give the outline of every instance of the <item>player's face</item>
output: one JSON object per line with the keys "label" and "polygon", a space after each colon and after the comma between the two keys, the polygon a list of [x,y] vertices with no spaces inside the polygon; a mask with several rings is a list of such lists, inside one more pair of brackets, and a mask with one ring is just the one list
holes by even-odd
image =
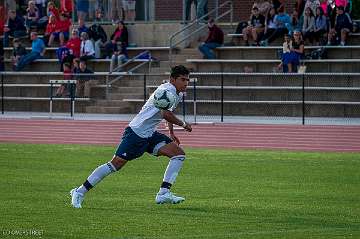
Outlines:
{"label": "player's face", "polygon": [[178,92],[185,92],[189,82],[189,76],[187,75],[181,75],[176,78],[172,78],[172,82]]}

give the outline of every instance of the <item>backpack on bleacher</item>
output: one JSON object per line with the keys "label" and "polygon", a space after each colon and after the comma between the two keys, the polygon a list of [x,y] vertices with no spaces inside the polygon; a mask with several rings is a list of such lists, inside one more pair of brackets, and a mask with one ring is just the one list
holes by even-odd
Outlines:
{"label": "backpack on bleacher", "polygon": [[241,22],[239,22],[236,29],[235,34],[242,34],[243,29],[247,27],[248,25],[249,24],[245,21]]}
{"label": "backpack on bleacher", "polygon": [[325,47],[321,47],[321,48],[314,50],[307,54],[305,58],[308,59],[327,59],[327,51]]}

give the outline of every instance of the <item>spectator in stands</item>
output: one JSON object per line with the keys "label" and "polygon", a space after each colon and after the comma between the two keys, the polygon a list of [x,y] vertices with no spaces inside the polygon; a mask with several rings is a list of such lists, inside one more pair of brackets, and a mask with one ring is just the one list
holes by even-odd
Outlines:
{"label": "spectator in stands", "polygon": [[55,33],[52,34],[53,37],[54,35],[54,39],[59,39],[60,43],[60,46],[63,46],[65,43],[65,39],[69,39],[69,31],[71,26],[71,22],[69,18],[66,13],[62,13],[59,20],[56,24],[56,28]]}
{"label": "spectator in stands", "polygon": [[292,48],[290,49],[290,53],[285,55],[283,60],[283,64],[287,65],[288,71],[289,72],[296,72],[297,68],[300,64],[300,59],[303,57],[304,53],[304,42],[300,31],[294,31],[292,43]]}
{"label": "spectator in stands", "polygon": [[54,15],[50,15],[48,24],[47,25],[46,30],[44,35],[44,39],[47,39],[48,42],[47,43],[48,46],[51,46],[54,40],[53,32],[54,33],[55,33],[57,28],[57,23],[56,16]]}
{"label": "spectator in stands", "polygon": [[35,4],[37,9],[38,9],[39,14],[39,18],[43,18],[41,17],[46,16],[46,6],[47,0],[35,0]]}
{"label": "spectator in stands", "polygon": [[268,13],[266,18],[265,29],[263,39],[266,39],[272,35],[276,30],[277,26],[275,22],[276,12],[275,13],[275,8],[271,7]]}
{"label": "spectator in stands", "polygon": [[85,60],[94,59],[95,57],[95,52],[93,43],[89,38],[88,33],[84,32],[82,33],[81,34],[81,41],[80,54],[80,58],[81,60]]}
{"label": "spectator in stands", "polygon": [[131,22],[135,21],[136,11],[135,13],[136,7],[136,0],[122,0],[123,7],[125,18],[127,21],[131,21]]}
{"label": "spectator in stands", "polygon": [[80,59],[78,58],[74,58],[72,64],[72,71],[74,75],[78,70],[79,72],[80,67],[79,69],[80,62]]}
{"label": "spectator in stands", "polygon": [[[72,75],[71,64],[67,62],[66,61],[63,65],[64,80],[70,80],[72,79]],[[69,84],[64,83],[66,84],[61,84],[61,86],[57,89],[56,93],[56,97],[62,97],[66,96],[66,91],[70,91],[69,90]],[[69,93],[71,92],[67,92]]]}
{"label": "spectator in stands", "polygon": [[205,59],[215,59],[216,57],[213,51],[211,51],[218,47],[219,47],[223,44],[224,38],[224,34],[222,30],[216,25],[214,19],[209,19],[208,24],[209,31],[208,36],[204,43],[201,43],[199,47],[198,48],[203,55]]}
{"label": "spectator in stands", "polygon": [[[258,8],[259,14],[265,16],[267,16],[269,12],[270,9],[274,7],[273,6],[269,1],[265,0],[258,0],[254,2],[252,9],[255,7]],[[275,8],[274,9],[275,11]]]}
{"label": "spectator in stands", "polygon": [[29,30],[33,28],[37,29],[38,22],[39,18],[39,12],[35,5],[35,2],[33,1],[29,1],[28,4],[27,12],[25,20],[25,22],[27,29],[28,34],[31,31]]}
{"label": "spectator in stands", "polygon": [[15,71],[16,66],[19,61],[19,59],[23,56],[27,54],[26,50],[24,46],[22,46],[21,41],[19,39],[15,38],[13,41],[13,54],[12,58],[13,68]]}
{"label": "spectator in stands", "polygon": [[38,36],[37,32],[31,32],[30,36],[32,41],[32,51],[29,53],[23,56],[19,59],[19,61],[16,66],[15,70],[18,71],[22,70],[24,67],[37,59],[41,58],[44,56],[45,50],[45,45],[42,39],[38,38]]}
{"label": "spectator in stands", "polygon": [[191,19],[190,20],[191,16],[191,8],[192,4],[194,4],[196,9],[197,7],[197,0],[186,0],[185,3],[185,19],[186,21],[190,21]]}
{"label": "spectator in stands", "polygon": [[284,8],[280,8],[279,11],[274,20],[277,27],[275,32],[270,36],[266,39],[261,42],[260,45],[265,46],[272,42],[277,38],[281,36],[283,36],[289,32],[289,27],[291,30],[291,21],[290,16],[286,13]]}
{"label": "spectator in stands", "polygon": [[284,37],[283,50],[282,48],[281,62],[278,66],[279,69],[283,68],[282,69],[282,70],[284,73],[288,72],[288,68],[286,63],[285,65],[284,62],[288,59],[291,52],[292,47],[293,49],[292,44],[291,35],[287,34],[285,34]]}
{"label": "spectator in stands", "polygon": [[[3,36],[4,32],[5,19],[7,18],[4,17],[0,17],[0,36]],[[5,15],[5,10],[3,6],[0,6],[0,15],[3,16]]]}
{"label": "spectator in stands", "polygon": [[71,15],[73,11],[73,1],[71,0],[60,0],[60,10],[62,13],[66,13],[68,15],[66,16],[71,16]]}
{"label": "spectator in stands", "polygon": [[110,58],[111,56],[110,73],[113,72],[114,69],[120,65],[126,62],[128,58],[126,54],[123,51],[122,53],[122,49],[119,49],[117,44],[112,44],[113,47],[111,55],[109,54],[110,52],[108,48],[106,54],[106,58]]}
{"label": "spectator in stands", "polygon": [[340,5],[337,9],[337,14],[335,23],[335,27],[331,29],[328,35],[328,45],[331,45],[332,42],[336,41],[336,38],[340,37],[340,45],[344,46],[345,45],[348,33],[351,32],[352,26],[352,22],[351,18],[349,14],[344,12],[344,7]]}
{"label": "spectator in stands", "polygon": [[89,32],[89,28],[85,25],[85,21],[83,19],[79,18],[78,21],[78,26],[79,24],[78,29],[79,35],[80,37],[83,32],[89,33],[87,32]]}
{"label": "spectator in stands", "polygon": [[90,89],[92,81],[91,76],[87,75],[81,75],[82,74],[94,74],[92,73],[94,72],[87,68],[87,64],[85,60],[80,60],[79,67],[79,68],[75,73],[80,75],[76,75],[77,82],[76,85],[76,96],[79,97],[89,97],[90,95]]}
{"label": "spectator in stands", "polygon": [[327,20],[324,14],[323,9],[322,7],[318,7],[316,11],[315,25],[314,32],[314,38],[317,45],[320,45],[321,40],[327,32]]}
{"label": "spectator in stands", "polygon": [[259,13],[259,9],[257,7],[253,7],[251,17],[247,27],[243,30],[243,36],[245,43],[248,47],[249,41],[247,40],[251,37],[253,39],[254,43],[253,45],[259,45],[259,41],[263,34],[265,26],[265,17]]}
{"label": "spectator in stands", "polygon": [[90,26],[88,34],[89,34],[89,38],[94,42],[95,52],[95,58],[97,58],[97,59],[101,58],[101,47],[103,47],[107,40],[107,36],[105,31],[100,24],[101,19],[102,17],[102,13],[100,12],[98,12],[96,18],[96,19],[100,19],[100,21],[96,20],[94,24]]}
{"label": "spectator in stands", "polygon": [[121,50],[120,52],[125,55],[126,59],[128,58],[127,50],[128,42],[128,32],[127,28],[124,23],[125,22],[119,21],[118,20],[118,25],[114,32],[111,36],[109,41],[105,44],[104,48],[105,56],[111,56],[113,53],[115,48],[118,48],[113,45],[117,44],[120,44],[121,46]]}
{"label": "spectator in stands", "polygon": [[123,1],[117,0],[119,1],[111,0],[111,17],[113,25],[118,20],[125,20],[124,11],[122,4]]}
{"label": "spectator in stands", "polygon": [[80,58],[81,40],[79,36],[78,35],[78,31],[77,29],[73,29],[71,35],[71,36],[69,40],[66,44],[66,47],[70,50],[70,54],[74,56],[74,58]]}
{"label": "spectator in stands", "polygon": [[304,19],[302,30],[303,37],[304,41],[308,39],[309,39],[310,43],[313,43],[314,34],[315,24],[315,18],[310,7],[305,8]]}
{"label": "spectator in stands", "polygon": [[52,15],[56,17],[56,20],[59,20],[60,16],[59,10],[58,9],[55,5],[54,2],[50,1],[49,0],[47,7],[47,15],[50,19],[51,14]]}
{"label": "spectator in stands", "polygon": [[329,15],[327,14],[328,8],[328,0],[320,0],[320,6],[322,10],[324,16],[325,16]]}
{"label": "spectator in stands", "polygon": [[9,12],[9,16],[7,26],[4,27],[4,47],[8,47],[9,45],[9,37],[11,36],[15,38],[19,38],[23,37],[27,35],[26,30],[25,24],[24,23],[24,19],[20,16],[17,15],[15,10],[10,10]]}

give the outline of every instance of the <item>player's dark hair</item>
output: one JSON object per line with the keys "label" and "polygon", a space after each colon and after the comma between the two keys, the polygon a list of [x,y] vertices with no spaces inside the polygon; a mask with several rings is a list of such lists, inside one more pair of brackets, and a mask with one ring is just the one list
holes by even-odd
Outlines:
{"label": "player's dark hair", "polygon": [[189,75],[190,72],[189,71],[185,66],[181,65],[178,65],[173,67],[172,66],[170,75],[172,78],[176,78],[180,76],[181,75]]}

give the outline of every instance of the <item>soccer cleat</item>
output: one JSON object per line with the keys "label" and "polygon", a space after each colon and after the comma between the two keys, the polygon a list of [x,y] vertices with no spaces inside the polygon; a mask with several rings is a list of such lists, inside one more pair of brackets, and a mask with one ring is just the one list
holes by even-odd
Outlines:
{"label": "soccer cleat", "polygon": [[81,204],[84,198],[84,195],[78,192],[77,193],[77,188],[75,188],[70,191],[70,194],[72,198],[71,203],[74,208],[81,208]]}
{"label": "soccer cleat", "polygon": [[178,196],[176,196],[169,191],[164,194],[157,194],[155,200],[156,203],[159,204],[163,204],[167,203],[172,204],[177,204],[182,202],[186,199],[185,198]]}

